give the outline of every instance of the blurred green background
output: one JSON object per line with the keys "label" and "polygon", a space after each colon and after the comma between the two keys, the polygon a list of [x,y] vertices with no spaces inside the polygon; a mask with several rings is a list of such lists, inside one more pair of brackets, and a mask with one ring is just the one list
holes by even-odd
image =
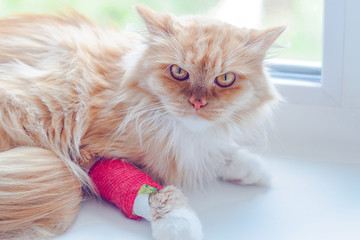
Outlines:
{"label": "blurred green background", "polygon": [[289,45],[288,47],[279,57],[283,58],[319,62],[322,60],[322,36],[323,14],[323,9],[324,5],[323,0],[264,0],[264,6],[263,13],[264,11],[263,22],[264,26],[286,25],[287,28],[284,34],[280,37],[279,42],[284,45]]}
{"label": "blurred green background", "polygon": [[[151,7],[156,10],[164,12],[168,11],[177,14],[206,14],[210,9],[214,9],[220,1],[216,0],[120,0],[104,0],[100,1],[78,0],[0,0],[0,16],[4,16],[16,13],[52,13],[65,10],[68,6],[72,7],[91,18],[104,25],[110,24],[115,22],[120,28],[124,28],[127,23],[139,21],[132,7],[133,3],[140,3]],[[306,61],[321,61],[322,31],[323,0],[263,0],[263,27],[282,25],[287,25],[288,27],[285,33],[278,42],[282,45],[288,45],[287,49],[281,52],[278,58],[291,59]]]}

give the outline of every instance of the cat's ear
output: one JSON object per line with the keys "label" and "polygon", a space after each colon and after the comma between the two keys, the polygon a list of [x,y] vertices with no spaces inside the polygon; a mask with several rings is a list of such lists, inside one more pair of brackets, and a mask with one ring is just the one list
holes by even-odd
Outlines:
{"label": "cat's ear", "polygon": [[285,26],[280,26],[278,27],[274,27],[263,30],[251,30],[249,33],[249,39],[247,43],[247,45],[254,47],[258,50],[260,54],[266,54],[266,52],[286,28]]}
{"label": "cat's ear", "polygon": [[142,18],[144,22],[149,33],[153,35],[164,35],[173,36],[172,18],[171,16],[167,14],[163,14],[156,12],[149,8],[144,6],[138,5],[133,6]]}

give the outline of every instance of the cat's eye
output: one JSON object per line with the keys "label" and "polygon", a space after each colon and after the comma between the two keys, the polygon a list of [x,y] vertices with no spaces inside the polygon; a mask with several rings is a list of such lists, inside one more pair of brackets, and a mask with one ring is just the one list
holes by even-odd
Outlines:
{"label": "cat's eye", "polygon": [[235,81],[236,79],[236,75],[234,73],[230,72],[229,72],[222,75],[216,77],[215,79],[215,83],[221,87],[228,87],[232,85]]}
{"label": "cat's eye", "polygon": [[173,78],[179,81],[183,81],[189,78],[189,73],[183,69],[179,66],[175,64],[174,64],[170,66],[170,73]]}

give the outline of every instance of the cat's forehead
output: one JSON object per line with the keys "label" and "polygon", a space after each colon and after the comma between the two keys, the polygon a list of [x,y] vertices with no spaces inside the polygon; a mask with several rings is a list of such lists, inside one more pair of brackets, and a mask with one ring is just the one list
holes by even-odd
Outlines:
{"label": "cat's forehead", "polygon": [[180,23],[177,28],[175,38],[176,44],[180,44],[182,49],[178,52],[183,58],[185,63],[190,64],[195,67],[197,67],[207,71],[221,72],[231,64],[228,58],[231,54],[240,44],[242,38],[241,33],[238,29],[228,24],[215,21],[209,21],[206,19],[198,19],[188,19]]}
{"label": "cat's forehead", "polygon": [[222,44],[225,48],[230,42],[237,41],[243,38],[240,29],[237,28],[229,24],[218,21],[200,17],[194,17],[180,22],[179,23],[176,30],[176,35],[178,35],[186,44],[195,46],[196,47],[206,44],[210,46],[216,46]]}

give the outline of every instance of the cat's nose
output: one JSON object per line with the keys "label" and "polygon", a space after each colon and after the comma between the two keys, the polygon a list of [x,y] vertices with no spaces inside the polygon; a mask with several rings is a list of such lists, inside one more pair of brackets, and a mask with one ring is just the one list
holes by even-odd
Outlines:
{"label": "cat's nose", "polygon": [[196,111],[203,107],[207,104],[207,102],[206,98],[200,98],[193,97],[189,98],[189,101],[195,109]]}

